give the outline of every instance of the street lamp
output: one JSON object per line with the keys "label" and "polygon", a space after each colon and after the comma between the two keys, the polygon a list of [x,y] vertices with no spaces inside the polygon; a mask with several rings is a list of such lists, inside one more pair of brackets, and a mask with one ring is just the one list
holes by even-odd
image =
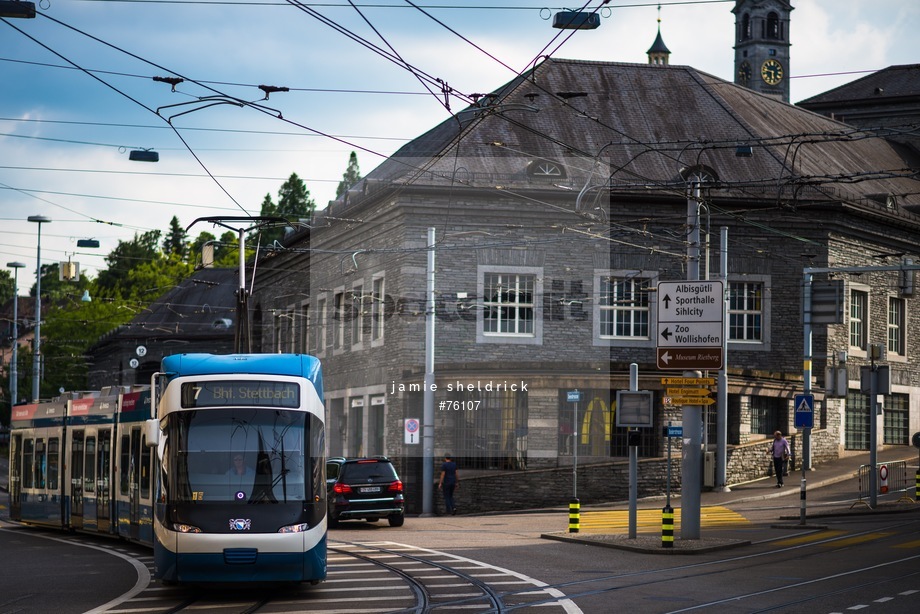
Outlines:
{"label": "street lamp", "polygon": [[11,406],[18,402],[18,336],[18,269],[26,267],[25,263],[15,261],[7,263],[7,266],[14,269],[13,304],[13,328],[12,335],[13,339],[10,369],[10,388]]}
{"label": "street lamp", "polygon": [[40,334],[41,316],[41,223],[49,223],[52,221],[49,217],[40,215],[34,215],[27,218],[29,222],[38,223],[37,244],[36,285],[35,310],[35,320],[33,354],[33,373],[32,392],[33,402],[38,403],[40,394],[40,373],[41,367],[40,344],[41,338]]}

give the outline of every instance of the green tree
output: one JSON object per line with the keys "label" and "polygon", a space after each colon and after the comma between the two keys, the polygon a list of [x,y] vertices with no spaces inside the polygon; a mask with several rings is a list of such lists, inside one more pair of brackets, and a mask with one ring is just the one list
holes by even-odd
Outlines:
{"label": "green tree", "polygon": [[[315,209],[315,201],[310,197],[310,193],[305,184],[296,173],[292,173],[288,180],[280,188],[278,194],[278,204],[273,203],[270,195],[266,195],[261,208],[261,216],[268,217],[282,217],[288,220],[293,226],[299,220],[309,218]],[[285,225],[263,227],[253,233],[247,238],[247,242],[258,242],[262,245],[269,245],[276,241],[280,241],[284,238]]]}
{"label": "green tree", "polygon": [[139,235],[136,233],[132,241],[121,241],[105,259],[108,266],[98,274],[96,282],[99,287],[108,292],[112,292],[122,287],[128,277],[128,273],[131,269],[140,264],[162,257],[158,249],[159,241],[161,234],[160,230],[152,230]]}
{"label": "green tree", "polygon": [[170,222],[170,228],[163,242],[163,252],[168,255],[175,254],[183,258],[187,257],[188,251],[187,238],[187,234],[180,224],[177,217],[173,216]]}
{"label": "green tree", "polygon": [[14,282],[13,275],[8,269],[0,269],[0,304],[4,304],[8,301],[12,299]]}
{"label": "green tree", "polygon": [[342,180],[338,185],[336,192],[336,199],[343,195],[348,189],[362,179],[358,163],[356,152],[352,151],[350,154],[346,171],[343,175]]}
{"label": "green tree", "polygon": [[134,299],[143,303],[151,302],[164,293],[174,287],[193,274],[194,266],[186,262],[176,254],[169,254],[167,256],[139,264],[130,270],[127,274],[127,282],[126,287],[130,289],[130,293],[125,295],[125,298]]}
{"label": "green tree", "polygon": [[[86,289],[93,300],[85,301],[73,295],[54,301],[55,308],[46,312],[42,327],[42,343],[41,348],[43,368],[40,397],[47,398],[57,395],[60,389],[71,390],[85,389],[89,365],[86,352],[102,335],[129,321],[134,315],[133,309],[124,309],[125,301],[116,294],[107,295],[97,284],[89,284]],[[32,375],[31,366],[20,372],[27,375],[19,382],[20,391],[31,390]],[[31,362],[31,348],[25,348],[26,359]]]}

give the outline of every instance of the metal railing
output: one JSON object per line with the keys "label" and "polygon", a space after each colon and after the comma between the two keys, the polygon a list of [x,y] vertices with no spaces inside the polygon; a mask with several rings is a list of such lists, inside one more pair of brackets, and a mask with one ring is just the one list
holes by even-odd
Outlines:
{"label": "metal railing", "polygon": [[[875,467],[878,492],[875,494],[903,493],[901,500],[913,502],[908,492],[914,482],[908,480],[907,460],[876,463]],[[871,497],[870,486],[870,471],[874,470],[870,464],[863,464],[858,468],[858,498],[851,507],[861,504],[872,507],[865,499]]]}

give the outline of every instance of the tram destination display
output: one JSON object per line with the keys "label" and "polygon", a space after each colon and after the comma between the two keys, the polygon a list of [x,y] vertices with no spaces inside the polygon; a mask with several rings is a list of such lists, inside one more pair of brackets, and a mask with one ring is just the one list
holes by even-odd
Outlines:
{"label": "tram destination display", "polygon": [[232,406],[272,406],[290,408],[298,408],[300,403],[300,386],[294,382],[242,380],[207,381],[185,382],[181,388],[181,404],[183,408],[223,407]]}

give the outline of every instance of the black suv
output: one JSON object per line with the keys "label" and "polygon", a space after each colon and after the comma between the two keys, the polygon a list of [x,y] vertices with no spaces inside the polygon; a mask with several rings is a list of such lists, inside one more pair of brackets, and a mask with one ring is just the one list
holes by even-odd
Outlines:
{"label": "black suv", "polygon": [[372,522],[386,517],[390,526],[397,527],[404,525],[404,488],[391,461],[385,457],[376,457],[348,459],[342,458],[328,458],[326,464],[328,511],[328,525],[335,528],[341,520],[362,519]]}

